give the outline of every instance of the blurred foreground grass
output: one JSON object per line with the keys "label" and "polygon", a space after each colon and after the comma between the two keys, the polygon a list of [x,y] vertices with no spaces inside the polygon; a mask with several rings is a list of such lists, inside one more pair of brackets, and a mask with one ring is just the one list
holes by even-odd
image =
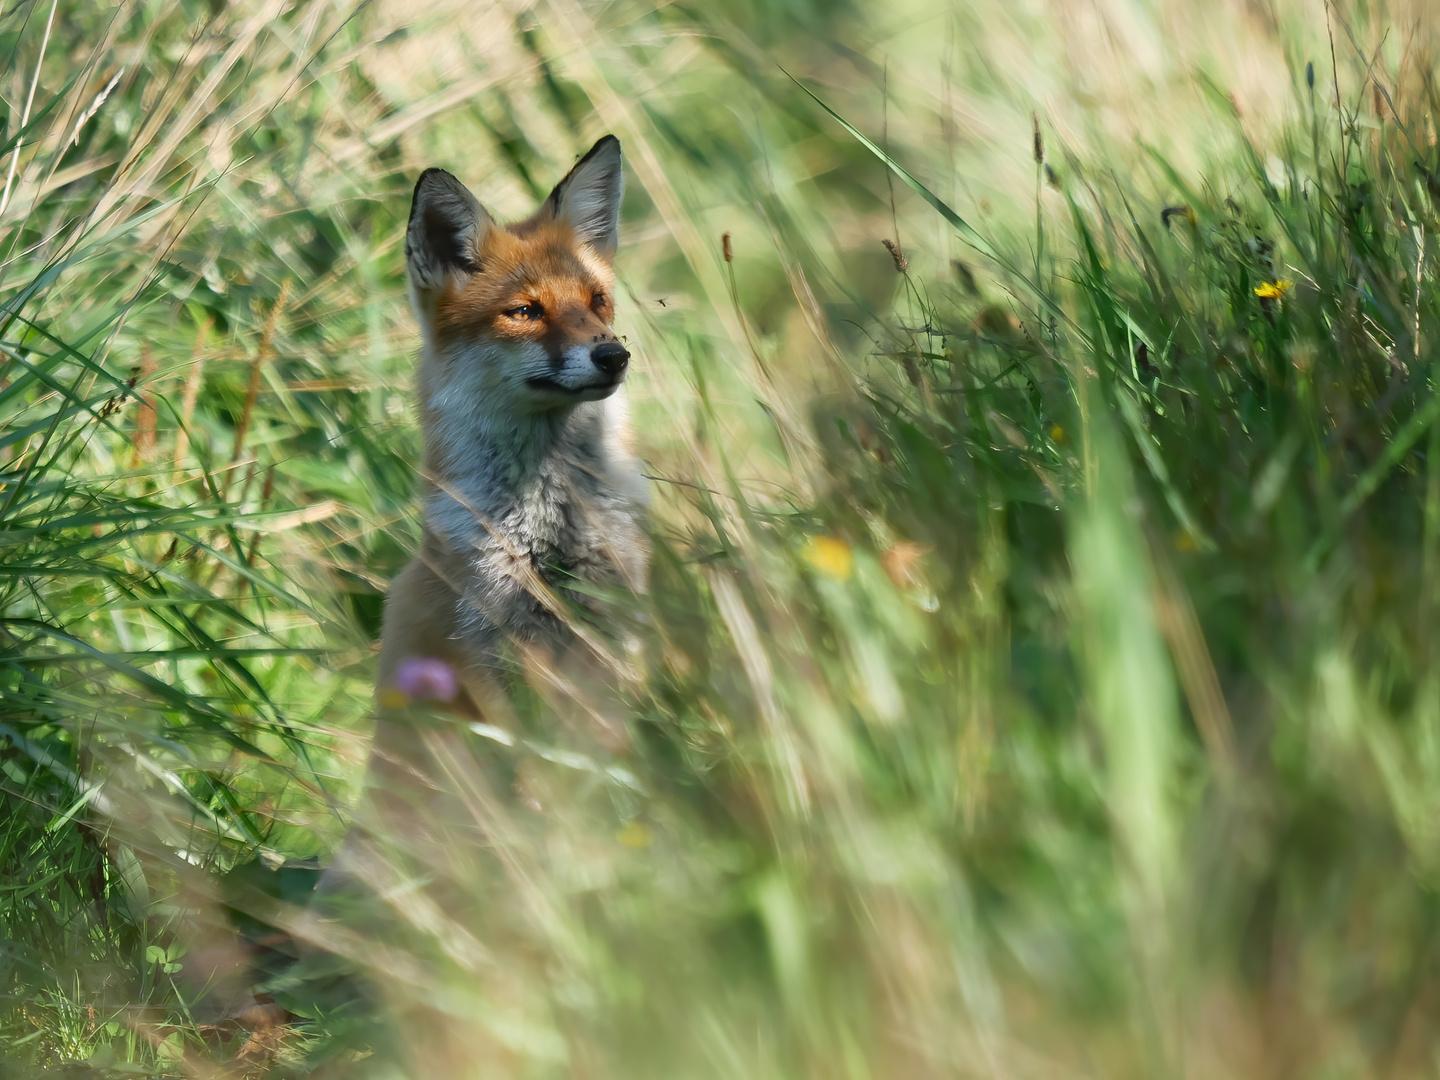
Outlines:
{"label": "blurred foreground grass", "polygon": [[[630,4],[156,2],[116,5],[21,3],[0,12],[5,104],[0,233],[0,1070],[78,1063],[119,1073],[464,1076],[1421,1076],[1435,1073],[1440,844],[1440,437],[1435,28],[1427,6],[1052,5]],[[416,541],[402,234],[411,182],[424,165],[447,165],[500,214],[524,212],[597,134],[620,134],[630,169],[620,322],[639,358],[631,395],[655,481],[657,550],[628,749],[608,750],[536,713],[514,730],[461,733],[416,721],[445,763],[469,841],[429,853],[405,835],[374,877],[394,903],[384,931],[334,925],[332,946],[371,976],[372,1011],[252,1034],[198,985],[227,962],[227,908],[283,925],[298,917],[306,866],[329,860],[355,803],[371,705],[370,660],[384,585]]]}

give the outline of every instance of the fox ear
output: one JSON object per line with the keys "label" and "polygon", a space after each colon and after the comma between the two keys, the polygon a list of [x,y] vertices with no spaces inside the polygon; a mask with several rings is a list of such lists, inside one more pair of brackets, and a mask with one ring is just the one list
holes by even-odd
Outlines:
{"label": "fox ear", "polygon": [[406,238],[407,266],[412,283],[419,290],[439,289],[451,276],[472,274],[479,271],[481,245],[485,234],[493,223],[491,217],[463,184],[455,177],[442,169],[430,168],[422,173],[415,187]]}
{"label": "fox ear", "polygon": [[569,224],[581,242],[591,244],[605,259],[612,259],[618,245],[619,219],[624,180],[619,139],[607,134],[598,141],[553,190],[545,204],[555,220]]}

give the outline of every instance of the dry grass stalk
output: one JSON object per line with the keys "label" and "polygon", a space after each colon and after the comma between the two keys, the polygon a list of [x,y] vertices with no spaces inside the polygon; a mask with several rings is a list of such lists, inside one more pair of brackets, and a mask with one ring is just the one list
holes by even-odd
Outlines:
{"label": "dry grass stalk", "polygon": [[176,436],[174,458],[174,469],[180,469],[188,451],[189,441],[189,431],[202,382],[204,366],[204,351],[209,332],[213,324],[213,319],[207,317],[199,327],[182,394],[180,425]]}
{"label": "dry grass stalk", "polygon": [[245,401],[235,434],[235,442],[230,459],[231,463],[237,462],[241,456],[251,423],[265,364],[273,353],[273,339],[278,321],[288,304],[292,285],[292,280],[287,278],[282,284],[279,293],[263,328],[259,347],[251,365],[251,372]]}
{"label": "dry grass stalk", "polygon": [[880,241],[890,254],[898,272],[903,274],[909,271],[909,261],[898,243],[887,238]]}
{"label": "dry grass stalk", "polygon": [[134,442],[137,463],[142,462],[150,457],[154,452],[156,440],[156,415],[154,406],[151,400],[138,390],[138,386],[148,386],[155,374],[156,365],[151,347],[146,343],[142,348],[141,362],[136,396],[138,404]]}

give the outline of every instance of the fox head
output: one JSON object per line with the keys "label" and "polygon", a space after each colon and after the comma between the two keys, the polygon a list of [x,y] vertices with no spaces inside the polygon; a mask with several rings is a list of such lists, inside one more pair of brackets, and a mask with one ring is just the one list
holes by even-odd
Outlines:
{"label": "fox head", "polygon": [[425,339],[420,384],[423,412],[452,435],[469,421],[523,426],[526,418],[553,418],[614,394],[626,376],[630,355],[614,334],[614,278],[612,264],[617,245],[623,174],[619,140],[607,135],[594,145],[528,219],[508,225],[497,223],[460,181],[443,169],[427,169],[417,181],[407,230],[406,253],[412,303]]}

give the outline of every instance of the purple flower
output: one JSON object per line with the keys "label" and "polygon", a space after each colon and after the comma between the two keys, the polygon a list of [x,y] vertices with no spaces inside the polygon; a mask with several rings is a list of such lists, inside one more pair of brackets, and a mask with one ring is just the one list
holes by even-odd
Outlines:
{"label": "purple flower", "polygon": [[459,689],[458,679],[452,667],[442,660],[425,657],[413,657],[402,662],[395,673],[394,686],[409,698],[449,702],[455,698]]}

